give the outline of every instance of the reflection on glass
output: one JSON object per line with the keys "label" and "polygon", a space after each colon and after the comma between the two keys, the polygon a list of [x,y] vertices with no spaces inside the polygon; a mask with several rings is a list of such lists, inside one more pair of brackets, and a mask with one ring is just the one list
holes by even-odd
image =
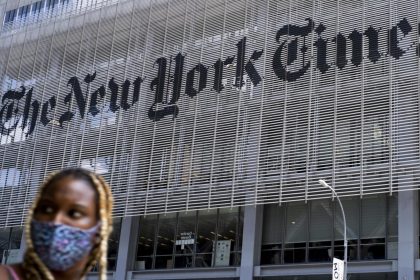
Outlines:
{"label": "reflection on glass", "polygon": [[[320,200],[307,203],[301,202],[289,203],[274,210],[268,205],[264,207],[263,243],[261,249],[261,264],[277,264],[307,262],[330,262],[333,257],[344,259],[344,243],[343,239],[344,225],[341,210],[337,202],[329,200]],[[348,256],[348,261],[361,260],[396,259],[398,254],[397,239],[398,232],[397,199],[396,195],[389,197],[381,195],[367,196],[363,199],[352,197],[342,199],[347,222]],[[284,221],[286,232],[282,235],[281,231],[276,229],[276,223],[283,225]]]}
{"label": "reflection on glass", "polygon": [[[218,232],[217,231],[216,255],[215,266],[222,266],[237,265],[239,261],[236,252],[239,246],[238,241],[239,220],[238,209],[220,209],[219,215]],[[224,253],[230,254],[227,259],[222,258]]]}
{"label": "reflection on glass", "polygon": [[109,238],[108,243],[108,270],[111,271],[115,271],[116,269],[117,256],[118,252],[119,242],[121,230],[121,225],[122,221],[121,217],[113,220],[113,230]]}
{"label": "reflection on glass", "polygon": [[193,267],[193,254],[195,253],[196,235],[196,218],[197,214],[195,211],[193,212],[180,213],[178,219],[178,225],[176,239],[176,245],[175,249],[177,255],[182,255],[175,257],[175,268]]}
{"label": "reflection on glass", "polygon": [[241,246],[243,218],[243,213],[239,207],[234,209],[199,211],[193,211],[185,213],[150,216],[141,218],[140,223],[140,229],[138,249],[135,270],[183,268],[239,265],[241,254]]}
{"label": "reflection on glass", "polygon": [[159,216],[158,235],[157,234],[156,255],[159,256],[164,256],[162,257],[156,257],[155,268],[173,268],[173,258],[172,258],[174,246],[174,241],[177,215],[174,212],[165,216],[163,215]]}
{"label": "reflection on glass", "polygon": [[157,215],[153,215],[140,218],[140,230],[139,235],[137,255],[137,259],[135,267],[138,270],[151,269],[152,267],[154,248],[154,243],[156,231],[157,223]]}
{"label": "reflection on glass", "polygon": [[20,247],[23,230],[23,227],[16,227],[12,228],[6,228],[0,229],[0,264],[10,264],[18,262],[20,260],[18,259],[19,255],[18,252]]}
{"label": "reflection on glass", "polygon": [[198,223],[197,244],[196,251],[197,253],[195,263],[195,267],[207,267],[211,266],[212,262],[213,254],[213,247],[215,237],[217,217],[217,209],[212,209],[207,211],[200,211],[198,214]]}

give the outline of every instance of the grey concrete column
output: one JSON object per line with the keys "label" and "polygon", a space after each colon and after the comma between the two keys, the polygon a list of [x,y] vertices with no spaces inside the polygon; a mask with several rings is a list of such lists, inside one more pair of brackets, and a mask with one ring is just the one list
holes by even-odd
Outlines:
{"label": "grey concrete column", "polygon": [[135,260],[135,256],[137,248],[137,242],[139,226],[139,217],[125,217],[122,221],[118,252],[117,259],[117,263],[115,275],[115,279],[122,280],[126,279],[127,271],[133,270]]}
{"label": "grey concrete column", "polygon": [[257,206],[245,206],[244,217],[243,233],[242,250],[241,260],[240,275],[240,280],[253,280],[254,268],[256,265],[259,266],[260,262],[261,244],[262,232],[263,208],[262,204]]}
{"label": "grey concrete column", "polygon": [[403,191],[398,193],[398,280],[413,280],[417,279],[415,276],[415,261],[418,257],[418,224],[419,226],[418,217],[418,195],[417,191]]}

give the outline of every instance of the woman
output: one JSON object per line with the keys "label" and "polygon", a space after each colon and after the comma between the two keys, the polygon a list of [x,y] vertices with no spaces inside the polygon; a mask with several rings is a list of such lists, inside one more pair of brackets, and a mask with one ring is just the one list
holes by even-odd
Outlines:
{"label": "woman", "polygon": [[23,263],[10,266],[0,266],[0,279],[26,280],[33,279],[40,280],[69,279],[80,280],[90,271],[97,261],[99,261],[100,279],[106,279],[106,269],[107,245],[108,237],[112,230],[112,197],[107,183],[99,176],[89,171],[79,168],[73,168],[61,171],[50,176],[41,187],[38,195],[29,213],[25,229],[26,244],[27,248]]}

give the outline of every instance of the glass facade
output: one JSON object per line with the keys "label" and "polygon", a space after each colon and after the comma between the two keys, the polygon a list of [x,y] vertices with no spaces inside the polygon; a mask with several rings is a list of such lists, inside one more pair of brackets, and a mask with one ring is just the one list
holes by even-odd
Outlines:
{"label": "glass facade", "polygon": [[21,241],[23,229],[22,227],[13,227],[9,228],[4,228],[0,229],[0,264],[7,264],[14,263],[18,260]]}
{"label": "glass facade", "polygon": [[[344,226],[341,211],[337,202],[330,200],[315,200],[307,203],[303,202],[286,203],[282,206],[274,205],[265,205],[264,210],[264,219],[261,258],[261,264],[288,264],[314,262],[331,262],[333,257],[343,259],[344,250],[343,243],[343,236]],[[349,261],[364,260],[397,259],[397,232],[398,228],[397,205],[397,196],[375,195],[377,196],[368,196],[362,199],[357,197],[347,198],[342,198],[343,205],[347,221],[348,257]]]}
{"label": "glass facade", "polygon": [[[108,271],[115,271],[117,262],[119,243],[120,239],[121,229],[122,218],[115,218],[113,221],[113,230],[110,236],[109,235],[108,246],[108,258],[107,256]],[[96,266],[92,269],[93,273],[97,271],[97,266]]]}
{"label": "glass facade", "polygon": [[[398,280],[397,273],[367,273],[365,274],[352,274],[348,275],[348,279],[355,280]],[[325,276],[327,275],[320,275],[316,276],[291,276],[277,277],[273,277],[255,278],[255,280],[263,280],[267,279],[268,280],[322,280],[331,279],[331,275]]]}
{"label": "glass facade", "polygon": [[239,208],[226,209],[172,213],[164,215],[154,215],[141,217],[135,270],[154,269],[163,269],[201,267],[217,267],[236,266],[240,265],[243,219],[243,212],[240,207]]}

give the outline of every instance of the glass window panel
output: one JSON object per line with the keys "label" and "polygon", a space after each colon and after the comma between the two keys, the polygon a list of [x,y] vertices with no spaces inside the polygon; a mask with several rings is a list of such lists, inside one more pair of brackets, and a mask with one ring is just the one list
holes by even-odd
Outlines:
{"label": "glass window panel", "polygon": [[270,244],[268,245],[264,245],[262,246],[261,255],[261,265],[272,264],[281,264],[281,245],[277,244]]}
{"label": "glass window panel", "polygon": [[156,232],[157,220],[157,215],[152,215],[148,216],[142,217],[140,219],[138,247],[137,255],[140,256],[146,256],[151,257],[153,254],[154,248],[154,244]]}
{"label": "glass window panel", "polygon": [[44,6],[44,2],[45,4],[44,0],[43,0],[32,4],[32,14],[39,13],[42,9]]}
{"label": "glass window panel", "polygon": [[155,260],[155,268],[158,269],[169,269],[173,268],[173,260],[172,255],[167,255],[169,256],[157,256]]}
{"label": "glass window panel", "polygon": [[[358,240],[348,240],[348,260],[357,260],[358,256]],[[336,258],[343,259],[344,255],[344,244],[343,240],[338,241],[334,242],[334,257]]]}
{"label": "glass window panel", "polygon": [[327,241],[332,239],[332,231],[333,211],[331,203],[331,200],[317,200],[311,201],[310,206],[311,214],[309,235],[310,235],[309,241]]}
{"label": "glass window panel", "polygon": [[55,5],[58,4],[58,0],[47,0],[47,8],[51,9],[54,8]]}
{"label": "glass window panel", "polygon": [[307,238],[308,221],[307,204],[304,202],[297,202],[295,203],[291,203],[287,205],[286,230],[286,236],[285,243],[291,243],[306,242]]}
{"label": "glass window panel", "polygon": [[23,231],[23,227],[14,227],[13,229],[12,227],[10,242],[10,249],[20,249],[21,242]]}
{"label": "glass window panel", "polygon": [[13,10],[7,11],[5,17],[4,23],[12,22],[15,18],[17,10],[15,9]]}
{"label": "glass window panel", "polygon": [[305,255],[306,249],[304,248],[294,248],[292,249],[285,249],[284,252],[284,263],[300,263],[305,262]]}
{"label": "glass window panel", "polygon": [[172,255],[173,251],[175,232],[176,223],[177,219],[176,213],[172,213],[165,215],[159,215],[159,230],[157,238],[157,244],[156,255]]}
{"label": "glass window panel", "polygon": [[[350,198],[340,198],[343,205],[344,211],[346,215],[347,229],[347,239],[359,239],[359,223],[360,199],[357,197],[352,197]],[[336,201],[334,201],[335,215],[334,222],[335,240],[343,240],[344,226],[342,212],[339,203]]]}
{"label": "glass window panel", "polygon": [[262,243],[263,245],[272,244],[281,244],[283,239],[284,219],[284,207],[281,207],[275,204],[269,205],[264,205],[263,230],[263,234]]}
{"label": "glass window panel", "polygon": [[385,238],[374,238],[370,239],[365,239],[361,240],[360,251],[361,249],[361,259],[363,260],[380,259],[385,259]]}
{"label": "glass window panel", "polygon": [[[178,226],[176,239],[178,243],[182,243],[177,245],[176,246],[176,254],[193,254],[195,251],[195,247],[196,225],[196,218],[197,212],[193,211],[189,212],[180,213],[178,219]],[[176,266],[178,261],[175,261]],[[191,262],[190,265],[191,267]]]}
{"label": "glass window panel", "polygon": [[197,254],[195,258],[195,267],[209,267],[211,265],[212,261],[213,254]]}
{"label": "glass window panel", "polygon": [[332,245],[331,241],[325,241],[323,242],[310,242],[309,245],[309,251],[308,258],[309,262],[324,262],[331,261],[332,259]]}
{"label": "glass window panel", "polygon": [[[208,211],[199,211],[198,216],[198,225],[197,240],[197,244],[196,251],[198,254],[213,253],[213,244],[215,240],[216,225],[217,217],[217,209],[212,209]],[[205,263],[208,267],[211,263],[211,262]],[[207,259],[207,257],[203,257],[205,262]]]}
{"label": "glass window panel", "polygon": [[4,228],[0,229],[0,263],[4,263],[5,262],[4,257],[4,253],[9,247],[10,229],[11,228]]}
{"label": "glass window panel", "polygon": [[115,271],[118,251],[121,228],[122,218],[118,218],[113,220],[113,230],[109,238],[108,245],[108,270],[113,271]]}
{"label": "glass window panel", "polygon": [[370,238],[378,238],[385,237],[386,219],[386,197],[383,195],[379,196],[371,197],[365,197],[362,201],[362,210],[361,239]]}
{"label": "glass window panel", "polygon": [[[218,235],[217,239],[221,247],[228,248],[228,250],[231,254],[235,249],[240,235],[238,231],[239,231],[239,208],[231,208],[233,209],[227,208],[229,209],[220,209],[219,212],[218,231]],[[228,265],[236,265],[238,260],[234,257],[234,262],[229,261],[229,264],[221,262],[215,261],[216,266],[221,265],[219,266]],[[224,244],[220,244],[221,240]],[[216,250],[216,257],[218,254]]]}

